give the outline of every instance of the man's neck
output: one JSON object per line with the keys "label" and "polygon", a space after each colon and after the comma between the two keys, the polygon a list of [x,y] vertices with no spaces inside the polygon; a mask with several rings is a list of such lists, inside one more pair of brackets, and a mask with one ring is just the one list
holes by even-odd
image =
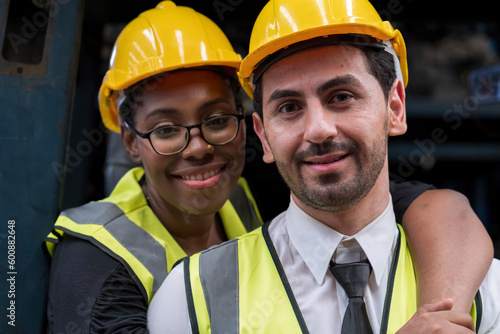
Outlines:
{"label": "man's neck", "polygon": [[351,236],[357,233],[381,215],[386,208],[390,200],[389,185],[389,180],[379,178],[372,189],[365,197],[355,204],[344,210],[337,212],[320,211],[312,208],[304,204],[296,197],[292,193],[292,199],[299,208],[312,217],[340,233],[344,235]]}

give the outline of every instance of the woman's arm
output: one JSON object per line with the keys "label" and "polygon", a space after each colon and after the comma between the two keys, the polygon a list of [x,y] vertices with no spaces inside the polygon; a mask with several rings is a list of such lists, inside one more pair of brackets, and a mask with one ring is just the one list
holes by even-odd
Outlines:
{"label": "woman's arm", "polygon": [[48,302],[48,333],[118,333],[147,333],[147,303],[138,286],[123,265],[87,241],[65,235],[64,240],[57,244],[51,266],[51,277],[49,285]]}
{"label": "woman's arm", "polygon": [[419,306],[437,302],[446,298],[452,298],[454,302],[453,310],[469,312],[475,295],[489,268],[493,257],[493,247],[492,242],[482,223],[472,209],[467,198],[463,195],[453,190],[435,190],[424,191],[411,203],[403,216],[403,224],[416,268]]}

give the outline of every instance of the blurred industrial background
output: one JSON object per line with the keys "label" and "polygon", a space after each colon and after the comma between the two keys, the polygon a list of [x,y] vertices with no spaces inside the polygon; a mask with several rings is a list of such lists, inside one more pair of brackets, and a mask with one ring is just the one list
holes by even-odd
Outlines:
{"label": "blurred industrial background", "polygon": [[[141,12],[155,6],[159,1],[104,0],[0,0],[0,166],[0,277],[0,310],[9,307],[4,276],[15,270],[7,268],[7,221],[16,221],[17,287],[17,328],[6,327],[3,319],[0,324],[0,333],[39,333],[43,322],[47,265],[41,252],[41,243],[61,210],[105,197],[112,180],[107,179],[107,170],[120,167],[123,162],[106,156],[110,135],[101,123],[97,102],[97,92],[108,65],[113,44],[121,29]],[[383,18],[392,22],[403,33],[408,51],[409,75],[407,110],[409,129],[407,134],[398,138],[391,138],[389,156],[392,177],[397,180],[417,180],[433,184],[438,187],[455,189],[466,195],[497,246],[496,257],[500,257],[500,26],[494,3],[480,0],[466,6],[458,3],[423,0],[377,0],[372,2]],[[175,4],[189,6],[211,18],[225,31],[237,51],[244,57],[247,51],[252,24],[266,0],[219,0],[197,1],[177,0]],[[264,218],[268,219],[284,209],[290,199],[274,168],[261,163],[259,141],[250,136],[245,174],[254,184],[257,200],[262,204]],[[247,100],[246,107],[249,114],[252,110],[251,101]]]}
{"label": "blurred industrial background", "polygon": [[[452,188],[465,194],[494,239],[500,238],[500,212],[497,204],[500,200],[500,58],[499,54],[500,24],[491,7],[485,0],[467,8],[440,6],[431,1],[391,0],[371,1],[383,18],[389,20],[402,32],[407,44],[410,79],[407,91],[408,100],[407,107],[409,130],[405,136],[391,139],[390,159],[392,175],[395,179],[418,180],[431,183],[440,188]],[[88,139],[88,133],[94,129],[102,130],[96,96],[100,83],[109,63],[113,43],[122,28],[140,12],[156,5],[158,1],[103,1],[89,0],[85,7],[71,135],[69,147],[76,151],[79,143]],[[237,51],[244,57],[247,53],[250,34],[253,22],[266,1],[230,0],[198,1],[184,1],[175,3],[192,7],[211,18],[225,31]],[[105,195],[103,167],[106,153],[104,140],[98,145],[94,145],[91,152],[67,174],[62,206],[68,208]],[[247,164],[248,177],[274,177],[274,168],[260,163],[258,141],[249,140],[250,152]],[[283,188],[277,187],[257,192],[274,200],[273,191],[282,192]],[[269,217],[284,207],[278,205],[269,209]],[[252,105],[248,100],[247,111],[251,113]],[[288,203],[286,194],[283,201],[283,206]]]}

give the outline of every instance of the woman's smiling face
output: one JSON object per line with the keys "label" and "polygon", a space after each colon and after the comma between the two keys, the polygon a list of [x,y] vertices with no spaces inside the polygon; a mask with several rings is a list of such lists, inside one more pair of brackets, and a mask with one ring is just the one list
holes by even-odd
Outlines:
{"label": "woman's smiling face", "polygon": [[[137,162],[141,162],[145,170],[149,195],[168,210],[179,211],[183,214],[196,215],[204,215],[216,213],[229,197],[239,178],[244,166],[245,127],[244,120],[241,119],[239,132],[234,140],[227,144],[218,146],[210,145],[201,137],[199,128],[190,129],[190,139],[187,146],[182,152],[168,156],[162,156],[155,152],[148,140],[132,134],[125,135],[125,144]],[[136,103],[133,126],[140,132],[144,133],[162,126],[175,124],[188,126],[198,124],[213,116],[241,114],[241,109],[236,104],[234,94],[228,79],[216,72],[207,70],[186,70],[172,73],[155,79],[155,84],[148,84],[143,91],[140,103]]]}

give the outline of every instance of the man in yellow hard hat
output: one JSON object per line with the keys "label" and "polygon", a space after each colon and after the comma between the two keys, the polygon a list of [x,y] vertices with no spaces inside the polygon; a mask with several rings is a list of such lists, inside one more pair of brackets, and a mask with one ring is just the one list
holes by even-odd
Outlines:
{"label": "man in yellow hard hat", "polygon": [[417,309],[416,275],[403,228],[397,226],[390,194],[387,160],[387,139],[406,132],[405,87],[408,81],[405,47],[401,34],[387,22],[383,22],[367,0],[287,0],[271,0],[257,18],[252,35],[249,54],[242,62],[239,75],[247,92],[254,97],[254,127],[263,144],[265,162],[275,162],[292,193],[289,209],[262,227],[241,237],[188,258],[171,272],[153,300],[148,317],[150,333],[268,333],[423,333],[435,332],[454,333],[489,333],[500,332],[500,261],[494,260],[477,294],[469,315],[461,310],[452,309],[453,301],[445,300]]}

